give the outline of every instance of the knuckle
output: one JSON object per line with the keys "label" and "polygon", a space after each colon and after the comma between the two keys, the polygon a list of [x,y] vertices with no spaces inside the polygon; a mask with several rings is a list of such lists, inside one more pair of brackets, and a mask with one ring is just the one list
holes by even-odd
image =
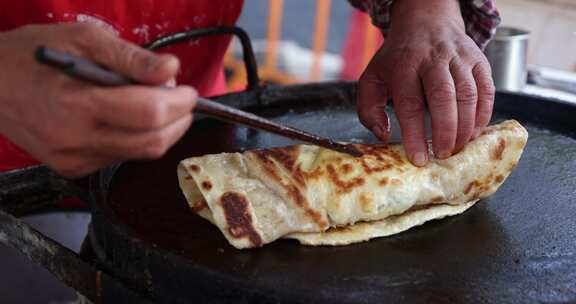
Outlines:
{"label": "knuckle", "polygon": [[143,127],[149,129],[158,129],[165,125],[167,112],[166,105],[162,102],[157,99],[153,99],[150,103],[142,107],[141,122]]}
{"label": "knuckle", "polygon": [[137,48],[130,45],[126,43],[120,43],[122,44],[118,44],[118,50],[120,54],[121,54],[123,59],[123,63],[128,67],[132,67],[137,66],[142,63],[139,62],[140,57],[139,55],[140,53]]}
{"label": "knuckle", "polygon": [[398,54],[398,59],[394,65],[394,69],[397,70],[399,69],[412,71],[415,72],[418,70],[421,64],[421,56],[420,56],[418,51],[412,50],[406,50],[405,52],[399,55]]}
{"label": "knuckle", "polygon": [[71,25],[71,29],[75,32],[75,34],[79,35],[79,38],[88,36],[89,37],[100,35],[104,30],[100,27],[93,24],[87,23],[76,23],[73,25]]}
{"label": "knuckle", "polygon": [[476,87],[474,84],[467,82],[460,84],[456,87],[457,100],[459,103],[470,104],[475,104],[478,98],[478,93],[477,95]]}
{"label": "knuckle", "polygon": [[479,89],[480,90],[482,91],[483,98],[486,100],[493,100],[495,97],[495,93],[496,91],[495,86],[492,80],[488,81],[485,81],[487,82],[480,84]]}
{"label": "knuckle", "polygon": [[456,56],[457,56],[457,53],[452,45],[443,41],[438,43],[434,44],[431,50],[430,56],[433,61],[442,60],[447,60]]}
{"label": "knuckle", "polygon": [[159,132],[158,132],[151,137],[148,144],[146,146],[144,156],[147,158],[156,159],[162,157],[166,152],[168,148],[168,139]]}
{"label": "knuckle", "polygon": [[430,90],[429,97],[431,102],[438,106],[446,106],[450,104],[454,100],[455,96],[455,89],[451,84],[447,83],[443,83],[434,87]]}

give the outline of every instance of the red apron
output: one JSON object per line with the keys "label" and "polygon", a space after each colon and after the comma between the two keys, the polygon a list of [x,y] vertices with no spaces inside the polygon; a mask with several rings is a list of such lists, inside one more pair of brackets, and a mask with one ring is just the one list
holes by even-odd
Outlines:
{"label": "red apron", "polygon": [[[123,38],[141,45],[160,37],[174,32],[220,25],[233,25],[238,19],[244,0],[77,0],[0,0],[0,31],[10,30],[27,24],[67,22],[87,22],[110,28]],[[180,58],[182,69],[177,82],[191,85],[199,91],[200,95],[207,96],[225,93],[222,60],[231,37],[215,36],[165,48],[161,51],[173,53]],[[0,136],[0,172],[36,164],[36,161],[4,137]]]}

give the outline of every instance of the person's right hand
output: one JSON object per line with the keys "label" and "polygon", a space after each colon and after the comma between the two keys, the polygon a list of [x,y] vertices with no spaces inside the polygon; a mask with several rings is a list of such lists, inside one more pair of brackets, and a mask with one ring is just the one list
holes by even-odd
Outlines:
{"label": "person's right hand", "polygon": [[[196,92],[191,87],[181,86],[169,89],[160,86],[175,78],[179,68],[179,62],[176,57],[169,55],[157,55],[119,38],[107,30],[86,24],[60,24],[56,25],[33,25],[6,32],[0,33],[0,133],[6,136],[33,156],[66,177],[79,177],[120,160],[158,158],[185,133],[192,121],[192,110],[195,104]],[[34,62],[34,50],[41,45],[68,52],[91,60],[147,85],[138,85],[118,87],[101,87],[71,78],[59,71]]]}

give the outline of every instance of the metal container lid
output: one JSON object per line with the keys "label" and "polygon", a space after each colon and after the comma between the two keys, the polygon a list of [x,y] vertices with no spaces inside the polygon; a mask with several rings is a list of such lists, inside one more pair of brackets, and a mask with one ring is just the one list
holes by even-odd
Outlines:
{"label": "metal container lid", "polygon": [[523,40],[528,39],[529,35],[529,32],[518,28],[502,26],[497,28],[495,35],[493,39],[494,40],[500,41],[511,40]]}

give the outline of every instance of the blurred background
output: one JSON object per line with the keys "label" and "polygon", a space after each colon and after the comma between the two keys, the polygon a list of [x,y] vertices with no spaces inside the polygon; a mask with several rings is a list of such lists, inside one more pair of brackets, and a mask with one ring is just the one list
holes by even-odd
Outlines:
{"label": "blurred background", "polygon": [[[246,0],[244,10],[238,25],[246,30],[251,37],[258,58],[261,78],[268,83],[289,84],[313,81],[342,80],[356,80],[382,41],[380,33],[372,25],[367,15],[353,9],[345,0],[332,1],[328,0],[306,0]],[[526,57],[528,84],[520,89],[525,92],[576,101],[576,0],[498,0],[497,5],[501,12],[504,26],[510,26],[528,31],[528,45]],[[75,293],[57,281],[46,270],[31,264],[13,250],[0,245],[0,303],[75,303]],[[35,227],[77,252],[91,217],[86,213],[71,212],[37,215],[24,219]],[[245,84],[244,68],[240,60],[242,54],[235,40],[226,56],[227,82],[229,90],[241,90]]]}
{"label": "blurred background", "polygon": [[[339,80],[356,80],[383,40],[378,30],[372,26],[369,17],[365,14],[352,8],[347,1],[309,0],[248,0],[246,4],[238,25],[245,29],[251,37],[257,54],[261,77],[267,82],[286,84],[314,81]],[[576,0],[498,0],[496,4],[500,11],[503,19],[502,28],[510,27],[528,32],[526,53],[521,59],[525,74],[519,76],[524,84],[520,88],[500,86],[505,89],[576,101],[576,11]],[[245,77],[239,61],[241,54],[239,46],[236,41],[232,45],[226,61],[229,89],[238,90],[244,87]],[[502,62],[495,60],[499,66]],[[520,56],[514,52],[513,56]]]}

